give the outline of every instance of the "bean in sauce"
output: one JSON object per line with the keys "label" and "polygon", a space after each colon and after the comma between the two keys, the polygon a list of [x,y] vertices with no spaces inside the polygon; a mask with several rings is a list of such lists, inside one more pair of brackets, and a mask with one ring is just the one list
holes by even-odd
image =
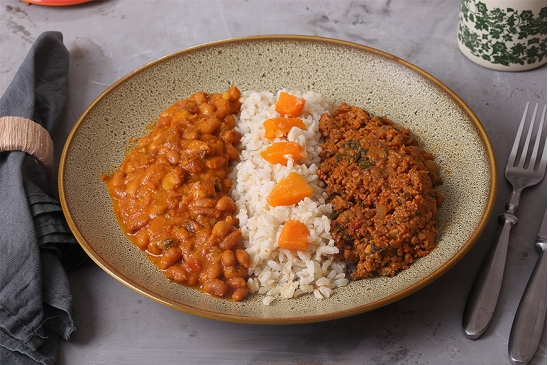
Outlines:
{"label": "bean in sauce", "polygon": [[249,258],[242,244],[242,236],[236,216],[236,205],[227,193],[233,183],[228,177],[229,163],[239,157],[236,147],[242,135],[236,130],[234,114],[240,111],[240,91],[233,85],[226,92],[209,94],[204,92],[195,93],[187,99],[178,101],[162,112],[152,130],[138,141],[137,146],[129,152],[117,170],[101,176],[106,185],[113,204],[113,209],[123,231],[132,243],[144,252],[168,279],[180,284],[198,288],[209,294],[238,301],[244,299],[249,292],[246,281],[248,274]]}

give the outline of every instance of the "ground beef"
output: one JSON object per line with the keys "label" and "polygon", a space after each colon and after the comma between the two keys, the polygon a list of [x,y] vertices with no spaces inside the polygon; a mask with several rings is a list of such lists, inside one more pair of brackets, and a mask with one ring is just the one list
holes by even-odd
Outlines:
{"label": "ground beef", "polygon": [[342,103],[340,107],[333,110],[332,115],[324,114],[320,121],[320,130],[325,141],[322,145],[321,162],[317,175],[324,181],[334,212],[331,224],[331,234],[339,250],[335,258],[346,261],[356,268],[349,274],[353,280],[377,275],[391,276],[408,267],[415,259],[426,255],[435,248],[437,208],[442,204],[443,196],[432,188],[441,182],[433,155],[422,150],[409,130],[397,125],[385,117],[376,117],[357,107]]}

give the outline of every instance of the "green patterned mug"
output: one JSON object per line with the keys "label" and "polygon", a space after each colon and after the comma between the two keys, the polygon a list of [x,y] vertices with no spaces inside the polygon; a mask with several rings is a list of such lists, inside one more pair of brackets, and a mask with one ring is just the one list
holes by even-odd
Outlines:
{"label": "green patterned mug", "polygon": [[458,44],[461,51],[464,55],[477,64],[491,69],[505,71],[523,71],[532,69],[545,64],[547,59],[546,42],[547,20],[547,13],[546,0],[460,0],[460,5],[458,29]]}

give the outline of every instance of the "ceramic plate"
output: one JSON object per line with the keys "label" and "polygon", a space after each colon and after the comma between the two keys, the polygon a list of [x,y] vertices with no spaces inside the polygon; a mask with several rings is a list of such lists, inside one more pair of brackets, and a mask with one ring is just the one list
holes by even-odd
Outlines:
{"label": "ceramic plate", "polygon": [[[82,247],[99,266],[122,283],[149,298],[173,308],[200,316],[239,323],[280,324],[315,322],[345,317],[371,310],[403,298],[430,283],[444,273],[466,254],[483,231],[493,208],[497,183],[495,161],[491,145],[481,123],[465,103],[447,87],[424,71],[396,57],[365,46],[338,40],[304,36],[259,36],[215,42],[195,47],[166,56],[136,70],[114,84],[95,100],[76,123],[68,138],[62,154],[59,171],[60,200],[70,226]],[[317,300],[311,294],[292,299],[276,300],[269,306],[263,305],[258,294],[238,303],[212,297],[201,292],[167,281],[164,276],[144,255],[125,238],[116,221],[105,185],[100,179],[100,175],[121,163],[129,139],[142,136],[146,127],[169,105],[198,91],[222,92],[232,83],[241,90],[276,91],[283,88],[297,90],[311,89],[335,100],[357,105],[376,115],[383,115],[408,128],[418,137],[426,150],[435,154],[444,182],[439,189],[446,199],[439,211],[437,249],[394,277],[379,277],[357,281],[338,289],[329,299]]]}

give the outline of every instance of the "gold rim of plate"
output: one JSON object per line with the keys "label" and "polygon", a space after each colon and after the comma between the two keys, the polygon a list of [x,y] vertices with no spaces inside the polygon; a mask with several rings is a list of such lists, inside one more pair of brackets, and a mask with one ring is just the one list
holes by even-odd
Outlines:
{"label": "gold rim of plate", "polygon": [[[363,45],[340,40],[311,36],[289,35],[265,35],[223,40],[193,47],[162,57],[135,70],[113,84],[89,106],[75,124],[68,137],[62,153],[59,168],[59,190],[61,205],[71,230],[82,247],[97,265],[121,283],[146,297],[172,308],[195,315],[223,321],[254,324],[292,324],[317,322],[347,317],[375,309],[406,297],[438,278],[458,262],[471,248],[484,230],[493,209],[497,187],[496,165],[492,146],[482,125],[470,108],[450,89],[425,71],[397,57]],[[277,299],[268,307],[261,303],[262,296],[254,295],[239,303],[216,298],[168,281],[122,234],[114,217],[106,189],[98,176],[121,163],[128,139],[143,136],[146,127],[169,105],[198,91],[222,92],[233,82],[240,90],[275,91],[284,88],[291,90],[314,90],[338,102],[345,101],[359,106],[377,115],[384,115],[412,130],[426,150],[435,154],[444,183],[439,189],[446,198],[439,212],[438,247],[427,256],[418,260],[408,269],[391,278],[380,277],[352,282],[345,287],[337,288],[329,299],[317,300],[310,294],[291,299]]]}

